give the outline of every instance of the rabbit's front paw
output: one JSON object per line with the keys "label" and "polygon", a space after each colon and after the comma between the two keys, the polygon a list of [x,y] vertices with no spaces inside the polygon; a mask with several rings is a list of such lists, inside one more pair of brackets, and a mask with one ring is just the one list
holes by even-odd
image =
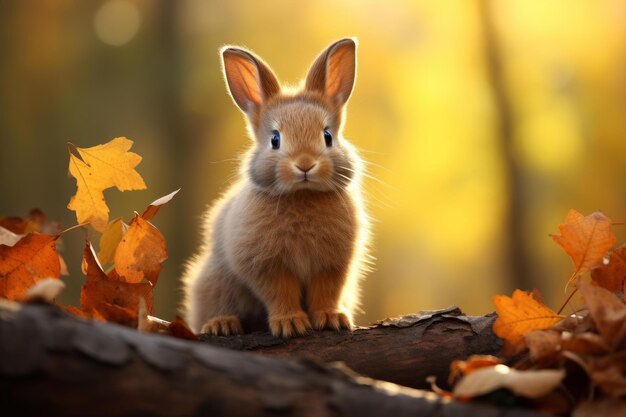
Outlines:
{"label": "rabbit's front paw", "polygon": [[311,319],[313,323],[314,328],[320,330],[328,328],[331,329],[338,330],[342,328],[347,329],[352,329],[352,324],[348,316],[341,311],[333,310],[319,310],[311,313]]}
{"label": "rabbit's front paw", "polygon": [[235,316],[218,316],[210,319],[203,325],[201,329],[201,333],[206,333],[214,335],[221,335],[226,336],[238,334],[242,334],[243,330],[239,318]]}
{"label": "rabbit's front paw", "polygon": [[294,314],[288,315],[274,315],[269,317],[269,324],[271,332],[274,336],[286,338],[289,338],[296,335],[303,335],[312,327],[307,316],[303,311],[301,311]]}

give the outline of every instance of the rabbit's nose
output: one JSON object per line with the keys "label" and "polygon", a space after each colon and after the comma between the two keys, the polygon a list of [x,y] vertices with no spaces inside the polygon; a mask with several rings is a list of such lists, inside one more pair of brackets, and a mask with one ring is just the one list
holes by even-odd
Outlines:
{"label": "rabbit's nose", "polygon": [[298,169],[304,173],[306,173],[313,169],[317,164],[315,163],[309,163],[303,166],[296,164],[296,168]]}

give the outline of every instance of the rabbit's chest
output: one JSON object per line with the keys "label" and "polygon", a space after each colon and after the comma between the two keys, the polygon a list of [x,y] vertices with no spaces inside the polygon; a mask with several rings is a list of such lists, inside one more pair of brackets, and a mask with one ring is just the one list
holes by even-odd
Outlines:
{"label": "rabbit's chest", "polygon": [[311,275],[327,270],[337,269],[348,263],[351,256],[354,244],[354,221],[344,207],[342,211],[329,211],[308,207],[302,207],[301,210],[287,212],[278,222],[274,236],[277,250],[275,254],[279,258],[286,268],[301,278],[306,278]]}
{"label": "rabbit's chest", "polygon": [[263,207],[247,219],[248,226],[244,245],[249,256],[248,261],[262,268],[272,269],[277,267],[287,270],[305,281],[317,274],[331,270],[343,269],[349,264],[354,250],[356,234],[356,222],[354,208],[349,198],[345,197],[335,200],[329,196],[321,196],[322,198],[306,198],[283,201],[275,201]]}

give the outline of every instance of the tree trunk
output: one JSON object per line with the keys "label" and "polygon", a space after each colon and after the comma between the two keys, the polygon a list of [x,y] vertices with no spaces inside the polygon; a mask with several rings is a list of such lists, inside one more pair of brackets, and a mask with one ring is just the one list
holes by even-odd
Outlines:
{"label": "tree trunk", "polygon": [[464,359],[473,354],[497,354],[501,348],[501,340],[492,333],[492,326],[497,316],[491,315],[474,317],[463,315],[457,307],[442,310],[424,312],[381,321],[369,327],[359,328],[353,332],[315,331],[305,336],[287,340],[274,337],[267,333],[253,333],[235,337],[201,336],[203,341],[218,346],[236,350],[253,351],[273,356],[288,357],[296,356],[326,362],[342,361],[351,369],[366,376],[414,388],[429,388],[425,377],[436,376],[439,385],[445,386],[451,360]]}
{"label": "tree trunk", "polygon": [[499,410],[488,405],[456,403],[444,400],[433,394],[359,376],[340,366],[322,365],[313,361],[275,358],[244,352],[239,352],[154,334],[144,334],[116,325],[81,320],[47,305],[27,305],[14,307],[3,302],[0,306],[0,403],[3,414],[8,410],[10,415],[83,416],[141,415],[162,416],[208,415],[213,416],[258,416],[274,414],[312,416],[368,416],[372,415],[415,416],[538,416],[533,412],[514,409]]}

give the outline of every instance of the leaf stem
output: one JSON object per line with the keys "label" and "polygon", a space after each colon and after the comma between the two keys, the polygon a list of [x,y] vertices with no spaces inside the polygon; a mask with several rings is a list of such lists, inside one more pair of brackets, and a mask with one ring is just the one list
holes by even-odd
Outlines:
{"label": "leaf stem", "polygon": [[558,311],[557,314],[561,315],[560,314],[562,311],[571,300],[573,296],[578,290],[577,286],[576,288],[575,286],[574,289],[567,298],[563,304]]}
{"label": "leaf stem", "polygon": [[77,224],[66,229],[60,232],[59,235],[60,236],[75,229],[86,226],[90,223],[88,222],[84,222],[86,223]]}

